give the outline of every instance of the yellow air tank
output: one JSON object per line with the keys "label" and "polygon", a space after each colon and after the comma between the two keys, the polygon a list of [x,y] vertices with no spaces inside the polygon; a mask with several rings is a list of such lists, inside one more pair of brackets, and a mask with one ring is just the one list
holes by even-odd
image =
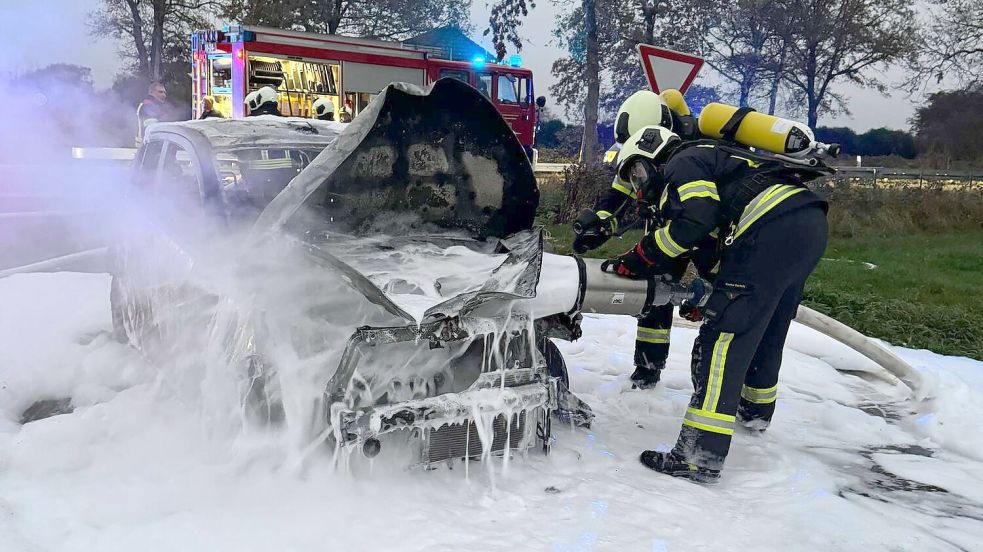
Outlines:
{"label": "yellow air tank", "polygon": [[666,106],[675,113],[680,116],[687,116],[691,115],[691,111],[686,103],[682,93],[676,89],[667,89],[660,94],[661,97]]}
{"label": "yellow air tank", "polygon": [[[744,116],[737,128],[736,132],[732,134],[732,139],[741,144],[763,150],[792,157],[800,157],[807,154],[815,141],[813,133],[806,125],[786,119],[752,111]],[[709,103],[702,111],[699,117],[699,129],[702,134],[714,138],[723,138],[723,128],[737,111],[736,107],[719,103]]]}

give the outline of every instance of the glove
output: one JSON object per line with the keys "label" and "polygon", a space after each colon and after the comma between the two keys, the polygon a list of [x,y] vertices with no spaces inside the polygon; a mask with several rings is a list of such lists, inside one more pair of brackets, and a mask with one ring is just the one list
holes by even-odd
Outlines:
{"label": "glove", "polygon": [[573,228],[575,235],[573,243],[573,248],[576,253],[581,254],[601,246],[613,235],[616,227],[616,219],[612,215],[602,219],[596,212],[589,210],[584,210],[573,223]]}
{"label": "glove", "polygon": [[635,247],[618,257],[612,265],[613,271],[620,276],[633,279],[643,279],[651,276],[654,264],[654,262],[645,252],[641,241]]}
{"label": "glove", "polygon": [[703,319],[701,308],[693,305],[688,302],[684,302],[679,308],[679,313],[681,317],[692,322],[701,322]]}

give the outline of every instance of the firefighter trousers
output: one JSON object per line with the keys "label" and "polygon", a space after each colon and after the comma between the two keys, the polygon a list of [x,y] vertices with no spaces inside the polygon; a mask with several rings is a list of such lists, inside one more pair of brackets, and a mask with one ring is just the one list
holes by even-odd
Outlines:
{"label": "firefighter trousers", "polygon": [[[652,368],[660,368],[664,365],[668,355],[673,314],[673,304],[652,307],[638,319],[634,358],[634,365]],[[672,268],[671,276],[677,282],[685,273],[690,261],[688,257],[677,258]]]}
{"label": "firefighter trousers", "polygon": [[783,347],[791,321],[795,316],[805,282],[818,263],[827,243],[827,224],[825,211],[820,205],[807,205],[763,221],[724,250],[713,293],[702,311],[706,319],[694,344],[691,368],[694,389],[674,451],[688,462],[704,468],[721,469],[729,449],[736,421],[761,429],[767,426],[774,412]]}

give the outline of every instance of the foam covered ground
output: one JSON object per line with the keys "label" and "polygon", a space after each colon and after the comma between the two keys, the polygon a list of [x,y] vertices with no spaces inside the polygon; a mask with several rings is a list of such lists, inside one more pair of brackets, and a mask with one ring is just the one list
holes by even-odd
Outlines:
{"label": "foam covered ground", "polygon": [[[534,450],[504,466],[501,459],[465,470],[403,471],[378,460],[354,462],[350,472],[336,473],[325,456],[292,454],[276,436],[227,432],[209,422],[195,394],[169,377],[167,366],[150,367],[128,347],[109,339],[108,276],[65,273],[14,276],[0,281],[0,551],[39,551],[578,550],[956,550],[983,550],[983,435],[976,422],[983,417],[983,362],[895,348],[926,375],[931,399],[915,404],[902,386],[878,378],[879,371],[861,356],[805,328],[794,327],[786,352],[775,424],[763,435],[737,433],[721,485],[709,489],[647,471],[636,462],[641,449],[672,446],[691,389],[688,366],[694,330],[674,328],[670,366],[657,390],[631,391],[628,379],[635,320],[627,317],[587,317],[580,342],[561,345],[574,391],[592,405],[598,418],[590,431],[560,427],[552,455]],[[21,412],[37,399],[71,397],[75,412],[20,425]]]}

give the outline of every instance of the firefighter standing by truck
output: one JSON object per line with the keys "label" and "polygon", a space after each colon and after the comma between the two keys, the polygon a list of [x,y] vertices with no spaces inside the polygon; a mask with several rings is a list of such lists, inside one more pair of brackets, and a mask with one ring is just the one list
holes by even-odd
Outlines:
{"label": "firefighter standing by truck", "polygon": [[[581,253],[599,247],[623,228],[627,216],[636,211],[638,217],[649,225],[657,225],[660,218],[658,203],[664,188],[664,182],[647,179],[644,173],[633,173],[627,169],[634,168],[640,171],[643,166],[621,162],[622,171],[617,172],[610,188],[601,192],[593,209],[582,212],[574,224],[575,238],[573,245],[574,252]],[[617,164],[618,155],[631,135],[645,127],[655,125],[672,128],[688,140],[698,136],[694,120],[687,108],[680,108],[682,98],[677,91],[667,91],[666,96],[675,101],[676,109],[671,109],[663,97],[650,91],[643,90],[632,95],[621,106],[615,120],[615,145],[606,153],[605,160]],[[634,370],[630,377],[634,388],[647,389],[655,386],[659,380],[668,355],[673,312],[672,305],[652,307],[638,319],[634,355]],[[688,254],[675,257],[668,272],[676,281],[683,276],[691,260],[695,261],[698,271],[705,276],[710,267],[702,261],[706,256]],[[638,148],[634,143],[629,147]]]}
{"label": "firefighter standing by truck", "polygon": [[152,82],[148,88],[148,95],[138,106],[136,110],[137,122],[137,130],[135,140],[135,145],[139,148],[142,144],[145,133],[148,126],[156,122],[166,120],[167,116],[168,107],[166,103],[167,95],[166,89],[162,83],[158,82]]}
{"label": "firefighter standing by truck", "polygon": [[[737,423],[758,431],[766,428],[773,416],[784,341],[802,296],[804,284],[825,249],[827,237],[826,203],[804,185],[820,174],[815,164],[796,162],[795,156],[806,154],[817,146],[809,129],[793,122],[711,103],[700,117],[700,132],[724,141],[697,141],[686,144],[664,126],[648,126],[631,135],[619,155],[619,173],[642,175],[647,188],[664,188],[657,207],[663,223],[630,250],[612,262],[613,272],[628,278],[652,278],[675,273],[680,259],[713,241],[716,264],[712,293],[700,310],[705,321],[694,344],[692,359],[693,392],[675,447],[669,452],[643,451],[639,461],[656,471],[705,483],[717,482]],[[742,144],[781,150],[779,155],[762,155],[731,145],[743,135]],[[771,134],[779,134],[778,148]]]}

